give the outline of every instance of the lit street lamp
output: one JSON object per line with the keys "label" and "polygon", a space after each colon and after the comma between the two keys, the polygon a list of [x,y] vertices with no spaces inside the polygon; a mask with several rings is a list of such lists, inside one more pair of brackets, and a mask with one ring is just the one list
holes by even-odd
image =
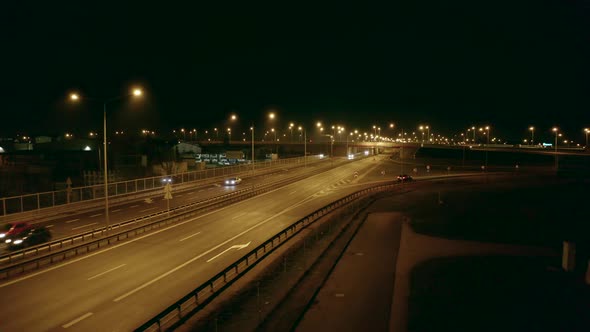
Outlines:
{"label": "lit street lamp", "polygon": [[307,153],[306,145],[307,141],[306,134],[306,129],[301,126],[299,126],[298,129],[299,131],[303,131],[304,139],[304,167],[306,167]]}
{"label": "lit street lamp", "polygon": [[552,128],[552,130],[555,134],[555,166],[556,172],[558,169],[558,157],[557,153],[558,143],[558,129],[559,128],[556,127]]}
{"label": "lit street lamp", "polygon": [[590,129],[588,128],[586,128],[584,129],[586,142],[585,146],[587,150],[588,144],[588,136],[590,132]]}
{"label": "lit street lamp", "polygon": [[[104,185],[105,207],[105,214],[106,228],[107,234],[109,229],[109,203],[108,196],[109,198],[108,187],[108,174],[107,151],[107,125],[106,110],[107,104],[117,101],[129,96],[138,97],[142,95],[142,90],[137,88],[127,95],[118,96],[110,99],[102,100],[103,106],[103,134],[104,156],[103,160],[104,164]],[[70,95],[70,99],[77,102],[81,97],[77,94],[73,93]],[[90,101],[96,101],[96,99],[86,98]]]}
{"label": "lit street lamp", "polygon": [[530,141],[531,145],[534,145],[534,131],[535,129],[532,125],[529,129],[531,132],[531,139]]}

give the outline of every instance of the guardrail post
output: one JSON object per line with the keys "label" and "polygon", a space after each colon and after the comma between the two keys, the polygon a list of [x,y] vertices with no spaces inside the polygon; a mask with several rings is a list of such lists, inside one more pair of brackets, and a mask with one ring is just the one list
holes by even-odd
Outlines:
{"label": "guardrail post", "polygon": [[3,209],[3,214],[2,214],[3,216],[7,214],[6,207],[6,201],[3,197],[2,201]]}
{"label": "guardrail post", "polygon": [[40,207],[40,195],[41,194],[37,193],[37,208],[39,211]]}
{"label": "guardrail post", "polygon": [[21,208],[20,212],[24,212],[23,202],[23,198],[24,197],[20,196],[20,202]]}

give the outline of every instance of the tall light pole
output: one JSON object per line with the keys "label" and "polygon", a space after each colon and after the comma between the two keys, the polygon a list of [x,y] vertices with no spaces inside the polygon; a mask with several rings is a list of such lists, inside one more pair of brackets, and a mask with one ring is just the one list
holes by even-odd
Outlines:
{"label": "tall light pole", "polygon": [[[137,88],[127,95],[118,96],[110,99],[102,100],[103,106],[103,136],[104,156],[103,160],[104,164],[103,166],[104,172],[104,186],[105,208],[105,212],[106,232],[108,232],[110,226],[109,209],[109,203],[108,196],[109,198],[108,187],[108,171],[107,152],[108,148],[107,137],[107,119],[106,115],[107,113],[106,108],[107,104],[117,101],[129,96],[139,97],[143,93],[141,89]],[[73,101],[77,101],[81,98],[77,93],[70,94],[70,99]],[[97,99],[86,98],[91,101],[95,101]]]}
{"label": "tall light pole", "polygon": [[307,153],[306,145],[307,141],[306,134],[306,129],[301,126],[299,126],[298,129],[299,131],[303,131],[304,139],[304,167],[306,167]]}
{"label": "tall light pole", "polygon": [[271,128],[271,131],[274,135],[273,146],[273,150],[277,149],[276,148],[276,143],[277,139],[276,136],[276,132],[274,128]]}
{"label": "tall light pole", "polygon": [[427,131],[427,141],[430,145],[430,128],[427,124],[427,126],[425,126],[425,128]]}
{"label": "tall light pole", "polygon": [[557,153],[558,141],[558,129],[557,127],[553,127],[552,130],[555,134],[555,169],[557,172],[558,168],[558,157]]}
{"label": "tall light pole", "polygon": [[590,129],[588,128],[586,128],[584,129],[586,141],[585,147],[587,150],[588,146],[588,136],[590,132]]}
{"label": "tall light pole", "polygon": [[424,126],[420,126],[419,128],[422,134],[422,145],[424,142]]}
{"label": "tall light pole", "polygon": [[530,140],[531,145],[534,145],[534,131],[535,129],[532,125],[531,127],[529,127],[530,132],[531,130],[531,142]]}
{"label": "tall light pole", "polygon": [[254,156],[255,151],[254,146],[254,127],[253,123],[250,129],[251,129],[251,151],[252,169],[253,174],[254,173],[255,165],[254,167],[255,161]]}
{"label": "tall light pole", "polygon": [[289,125],[290,135],[290,141],[292,144],[293,140],[293,131],[294,123],[291,122]]}

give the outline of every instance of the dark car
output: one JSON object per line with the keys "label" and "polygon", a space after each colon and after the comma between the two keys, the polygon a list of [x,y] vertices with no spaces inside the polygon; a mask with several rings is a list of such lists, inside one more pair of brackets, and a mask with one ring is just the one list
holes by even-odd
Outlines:
{"label": "dark car", "polygon": [[33,226],[25,222],[19,222],[17,223],[11,224],[7,231],[0,233],[0,239],[3,239],[8,238],[12,236],[16,236],[29,230],[33,228]]}
{"label": "dark car", "polygon": [[17,235],[11,235],[6,238],[5,242],[10,250],[17,250],[26,247],[32,246],[46,242],[51,240],[52,236],[51,232],[45,227],[36,227],[38,228],[31,229],[26,232],[23,232]]}
{"label": "dark car", "polygon": [[399,182],[408,182],[413,181],[413,179],[410,175],[404,174],[400,174],[402,175],[398,175],[397,180]]}

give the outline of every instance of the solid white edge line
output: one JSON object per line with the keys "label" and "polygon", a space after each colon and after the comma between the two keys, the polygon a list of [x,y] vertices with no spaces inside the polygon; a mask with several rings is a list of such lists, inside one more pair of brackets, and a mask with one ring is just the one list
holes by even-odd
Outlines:
{"label": "solid white edge line", "polygon": [[151,210],[156,209],[156,207],[151,207],[153,208],[143,209],[145,210],[141,210],[138,212],[145,212]]}
{"label": "solid white edge line", "polygon": [[62,325],[63,328],[66,329],[79,322],[84,319],[89,317],[90,316],[94,314],[91,312],[89,312],[72,321],[66,324]]}
{"label": "solid white edge line", "polygon": [[72,230],[76,230],[77,229],[83,228],[97,224],[98,224],[98,222],[94,222],[96,223],[93,223],[77,227],[73,228],[72,229]]}
{"label": "solid white edge line", "polygon": [[65,221],[65,223],[70,223],[80,220],[79,217],[78,219],[74,219],[69,221]]}
{"label": "solid white edge line", "polygon": [[97,216],[101,216],[103,214],[101,213],[99,214],[91,215],[90,218],[97,217]]}
{"label": "solid white edge line", "polygon": [[122,210],[120,209],[115,209],[110,212],[117,212]]}
{"label": "solid white edge line", "polygon": [[113,271],[126,265],[127,264],[122,264],[118,266],[103,272],[91,277],[87,279],[89,281],[96,278],[101,276],[105,274]]}
{"label": "solid white edge line", "polygon": [[181,239],[178,241],[183,241],[197,235],[201,233],[202,232],[198,232],[196,233]]}

